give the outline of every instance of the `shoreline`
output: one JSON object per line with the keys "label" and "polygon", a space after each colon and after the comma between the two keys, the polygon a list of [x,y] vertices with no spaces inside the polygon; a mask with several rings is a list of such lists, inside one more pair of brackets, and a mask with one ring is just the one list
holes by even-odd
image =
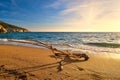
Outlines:
{"label": "shoreline", "polygon": [[[88,80],[90,79],[95,80],[97,79],[102,80],[110,79],[115,80],[119,80],[120,78],[119,76],[120,72],[119,68],[120,64],[120,59],[113,58],[108,55],[107,56],[109,57],[101,57],[96,54],[89,54],[85,53],[91,58],[87,61],[79,62],[71,62],[68,64],[64,65],[63,71],[59,72],[58,71],[57,69],[59,60],[60,59],[56,60],[53,56],[53,52],[47,49],[40,48],[36,48],[20,46],[4,45],[0,45],[0,65],[6,65],[4,66],[8,69],[20,69],[25,71],[29,71],[36,76],[41,80],[49,79],[54,80],[62,80],[66,79],[68,80],[72,80],[76,79],[81,80],[81,79]],[[38,80],[33,77],[31,77],[35,80]],[[1,80],[4,77],[0,77]],[[8,80],[14,80],[12,79],[14,78],[10,79]]]}
{"label": "shoreline", "polygon": [[[60,42],[62,43],[57,42],[59,43],[49,42],[43,42],[35,40],[24,40],[10,39],[0,39],[0,44],[10,45],[21,46],[25,47],[40,48],[46,48],[46,44],[47,46],[51,46],[51,45],[55,48],[59,49],[60,50],[67,50],[75,52],[74,51],[80,52],[79,51],[84,53],[88,52],[86,53],[112,53],[119,54],[120,53],[120,49],[119,48],[105,47],[103,46],[113,46],[116,47],[114,46],[118,44],[114,44],[108,43],[110,44],[106,43],[107,44],[103,43],[90,43],[90,45],[86,45],[87,43],[86,44],[82,44],[78,46],[78,45],[71,44],[67,43],[64,43]],[[100,45],[101,46],[96,46],[96,45]]]}

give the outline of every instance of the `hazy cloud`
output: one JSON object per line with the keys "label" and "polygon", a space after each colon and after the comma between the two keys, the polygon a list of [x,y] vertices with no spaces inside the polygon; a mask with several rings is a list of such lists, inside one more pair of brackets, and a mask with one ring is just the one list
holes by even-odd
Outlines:
{"label": "hazy cloud", "polygon": [[58,16],[63,16],[61,17],[65,16],[64,17],[60,22],[60,24],[64,24],[65,25],[70,27],[68,28],[74,28],[72,27],[76,28],[76,30],[82,29],[85,30],[99,30],[104,31],[105,29],[112,30],[117,30],[120,25],[119,20],[120,22],[120,0],[59,0],[52,4],[52,7],[59,7],[64,6],[64,9],[60,11]]}

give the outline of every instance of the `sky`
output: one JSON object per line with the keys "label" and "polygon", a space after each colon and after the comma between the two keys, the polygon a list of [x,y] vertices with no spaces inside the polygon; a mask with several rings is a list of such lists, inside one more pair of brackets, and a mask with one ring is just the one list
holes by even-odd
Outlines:
{"label": "sky", "polygon": [[53,32],[120,32],[120,0],[0,0],[0,20],[5,21],[5,22],[26,28],[31,31]]}

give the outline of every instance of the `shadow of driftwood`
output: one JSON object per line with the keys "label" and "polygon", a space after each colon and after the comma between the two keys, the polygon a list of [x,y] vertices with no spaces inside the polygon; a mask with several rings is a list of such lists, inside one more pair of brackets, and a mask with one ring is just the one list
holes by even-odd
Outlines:
{"label": "shadow of driftwood", "polygon": [[[1,70],[3,75],[1,75],[5,77],[6,75],[6,77],[11,75],[12,77],[12,75],[15,76],[15,79],[24,79],[29,78],[27,76],[28,72],[29,74],[30,77],[31,75],[29,72],[32,72],[42,70],[49,68],[51,68],[55,67],[59,70],[57,71],[62,71],[61,67],[68,64],[78,62],[82,62],[85,60],[74,60],[69,57],[70,56],[65,56],[64,58],[59,61],[61,62],[57,62],[48,64],[33,66],[31,67],[27,67],[16,69],[6,69],[3,64],[0,68],[0,70]],[[34,76],[35,78],[35,75]]]}
{"label": "shadow of driftwood", "polygon": [[[27,67],[16,69],[14,69],[18,71],[22,71],[31,72],[41,70],[49,68],[58,67],[59,65],[60,67],[59,62],[57,62],[48,64],[33,66],[31,67]],[[72,63],[80,62],[84,62],[84,60],[74,60],[67,56],[65,56],[62,60],[61,58],[62,66]],[[54,57],[54,55],[51,56]]]}
{"label": "shadow of driftwood", "polygon": [[[62,71],[63,70],[63,66],[69,64],[79,62],[83,62],[86,60],[82,60],[72,59],[68,56],[64,56],[62,59],[61,58],[59,62],[58,62],[47,64],[34,66],[30,67],[26,67],[17,69],[6,69],[3,64],[2,66],[1,64],[0,68],[1,73],[2,71],[1,75],[2,73],[1,77],[2,75],[4,79],[7,79],[7,77],[14,77],[14,80],[20,80],[18,79],[23,80],[30,80],[28,78],[34,77],[33,78],[33,80],[37,80],[40,78],[35,75],[30,73],[31,72],[42,70],[55,67],[59,70],[57,71]],[[81,71],[85,69],[79,68],[80,71],[81,69]],[[54,57],[54,55],[53,55],[49,57]]]}
{"label": "shadow of driftwood", "polygon": [[43,70],[44,69],[56,67],[58,63],[57,62],[48,64],[33,66],[31,67],[27,67],[16,69],[17,70],[21,70],[30,72],[39,70]]}
{"label": "shadow of driftwood", "polygon": [[[57,68],[59,70],[57,71],[62,71],[63,70],[63,66],[69,64],[74,63],[87,61],[83,59],[74,59],[69,56],[65,56],[61,57],[60,58],[55,56],[56,55],[50,55],[50,57],[57,59],[59,58],[61,60],[57,63],[59,64]],[[82,67],[81,69],[79,68],[80,71],[84,70]]]}
{"label": "shadow of driftwood", "polygon": [[[16,69],[17,70],[21,70],[30,71],[31,72],[32,71],[41,70],[49,68],[51,68],[59,66],[59,62],[57,62],[48,64],[33,66],[31,67],[27,67]],[[70,56],[66,56],[62,59],[60,60],[64,63],[61,65],[66,65],[71,63],[84,62],[86,60],[79,60],[75,59],[77,60],[74,59],[74,60],[69,57]],[[55,58],[54,55],[51,55],[49,56]]]}

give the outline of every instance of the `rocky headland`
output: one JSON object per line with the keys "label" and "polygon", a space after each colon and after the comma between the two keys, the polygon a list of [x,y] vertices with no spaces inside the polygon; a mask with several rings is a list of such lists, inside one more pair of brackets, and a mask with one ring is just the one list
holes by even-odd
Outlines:
{"label": "rocky headland", "polygon": [[0,21],[0,33],[4,33],[17,32],[29,32],[27,29],[23,28],[13,25],[6,23],[2,21]]}

